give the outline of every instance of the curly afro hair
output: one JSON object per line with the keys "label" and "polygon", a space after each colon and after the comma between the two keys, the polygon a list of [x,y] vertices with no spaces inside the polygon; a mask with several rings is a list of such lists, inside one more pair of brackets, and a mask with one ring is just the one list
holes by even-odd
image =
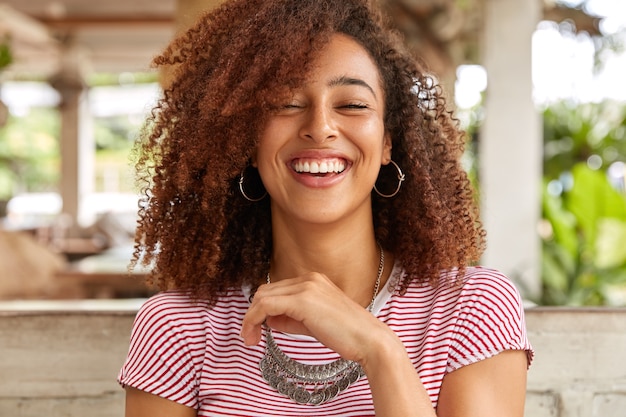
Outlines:
{"label": "curly afro hair", "polygon": [[[390,27],[377,6],[368,0],[230,0],[200,18],[194,27],[177,37],[154,61],[154,66],[172,69],[170,82],[151,114],[136,145],[138,181],[141,194],[135,250],[131,268],[139,264],[150,267],[150,280],[161,289],[188,290],[194,297],[214,302],[216,298],[244,284],[255,285],[267,272],[272,243],[269,197],[255,204],[241,197],[237,178],[248,167],[262,129],[272,109],[306,78],[312,57],[338,32],[352,37],[367,50],[380,70],[385,92],[385,125],[392,138],[393,158],[407,176],[398,195],[390,199],[371,193],[376,239],[400,261],[407,273],[399,288],[401,292],[413,280],[436,284],[444,270],[456,270],[459,278],[466,266],[478,260],[483,250],[484,237],[471,184],[460,164],[465,137],[447,108],[439,86],[416,57],[407,51],[400,36]],[[377,183],[378,190],[395,190],[395,173],[384,167]]]}

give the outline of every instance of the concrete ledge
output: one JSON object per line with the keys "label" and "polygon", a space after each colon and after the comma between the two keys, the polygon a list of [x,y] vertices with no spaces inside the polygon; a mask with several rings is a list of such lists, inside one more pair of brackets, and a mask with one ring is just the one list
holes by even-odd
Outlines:
{"label": "concrete ledge", "polygon": [[127,352],[129,337],[135,311],[96,311],[83,308],[78,310],[49,309],[40,311],[13,310],[0,312],[0,407],[0,416],[23,417],[47,416],[52,417],[89,415],[101,417],[124,416],[124,393],[116,382],[117,373]]}
{"label": "concrete ledge", "polygon": [[535,360],[529,372],[526,417],[623,417],[626,409],[626,309],[596,308],[535,308],[527,310],[526,315],[529,336],[536,352]]}
{"label": "concrete ledge", "polygon": [[[93,301],[0,303],[0,416],[23,417],[52,417],[88,415],[99,417],[123,415],[124,393],[116,382],[117,373],[126,355],[130,332],[135,313],[142,300],[110,301]],[[536,357],[529,373],[526,417],[623,417],[626,406],[626,309],[587,309],[533,308],[526,312],[529,335],[536,351]]]}

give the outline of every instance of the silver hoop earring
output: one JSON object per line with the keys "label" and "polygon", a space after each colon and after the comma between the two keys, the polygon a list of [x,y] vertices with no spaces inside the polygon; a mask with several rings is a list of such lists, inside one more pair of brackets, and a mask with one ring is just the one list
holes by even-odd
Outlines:
{"label": "silver hoop earring", "polygon": [[265,191],[261,197],[256,198],[252,198],[248,196],[244,190],[243,184],[244,180],[244,171],[243,170],[238,181],[239,189],[243,197],[247,200],[251,202],[258,202],[264,199],[267,195],[267,191]]}
{"label": "silver hoop earring", "polygon": [[394,166],[397,171],[397,175],[398,183],[396,188],[394,192],[390,194],[384,194],[379,191],[376,186],[376,184],[374,184],[374,189],[376,193],[380,196],[385,198],[389,198],[393,197],[398,194],[399,191],[401,187],[402,183],[405,179],[405,176],[399,166],[392,160],[390,160],[390,163]]}

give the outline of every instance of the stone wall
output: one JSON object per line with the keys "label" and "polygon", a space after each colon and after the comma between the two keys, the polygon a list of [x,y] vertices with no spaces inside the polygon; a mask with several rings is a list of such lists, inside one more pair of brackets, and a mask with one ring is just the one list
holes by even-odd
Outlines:
{"label": "stone wall", "polygon": [[124,415],[124,392],[116,382],[117,372],[127,352],[129,335],[134,313],[78,311],[74,312],[47,311],[34,313],[18,312],[0,312],[0,417],[72,417],[76,416],[111,417],[120,417]]}
{"label": "stone wall", "polygon": [[529,372],[526,417],[626,417],[626,309],[599,309],[533,309],[526,312],[529,335],[536,352],[536,359]]}
{"label": "stone wall", "polygon": [[[0,417],[51,417],[84,416],[105,417],[124,416],[124,391],[115,382],[117,372],[125,356],[135,308],[127,308],[123,311],[83,309],[27,311],[13,308],[0,311]],[[531,339],[536,351],[535,361],[529,373],[526,417],[624,417],[626,408],[626,309],[538,309],[527,310],[527,322]]]}

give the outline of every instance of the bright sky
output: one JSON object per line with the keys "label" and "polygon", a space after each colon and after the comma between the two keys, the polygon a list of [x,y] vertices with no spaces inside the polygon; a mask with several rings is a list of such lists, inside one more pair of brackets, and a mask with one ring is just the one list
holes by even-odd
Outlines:
{"label": "bright sky", "polygon": [[[594,71],[594,41],[586,34],[562,36],[557,29],[557,25],[551,22],[540,22],[533,38],[533,79],[535,100],[539,105],[565,98],[572,98],[582,102],[597,101],[609,98],[626,102],[626,51],[617,54],[611,53],[599,72]],[[626,0],[589,0],[587,12],[602,17],[601,31],[605,34],[614,34],[622,31],[621,36],[626,47]],[[472,66],[460,68],[457,89],[457,104],[463,108],[472,107],[480,98],[480,92],[486,88],[487,76],[481,67]],[[560,2],[575,6],[581,3],[577,0],[563,0]]]}
{"label": "bright sky", "polygon": [[[556,98],[575,97],[582,101],[599,101],[606,97],[626,101],[626,84],[623,78],[626,73],[626,53],[607,51],[608,56],[599,71],[594,71],[594,54],[595,50],[593,40],[586,34],[564,36],[559,33],[555,24],[551,22],[541,22],[533,38],[533,78],[535,86],[535,97],[538,102],[550,101]],[[590,10],[601,16],[605,14],[609,16],[602,21],[601,29],[604,34],[615,34],[621,29],[626,29],[626,0],[594,0],[590,5],[596,4],[597,8]],[[626,35],[621,32],[621,39],[626,42]]]}

